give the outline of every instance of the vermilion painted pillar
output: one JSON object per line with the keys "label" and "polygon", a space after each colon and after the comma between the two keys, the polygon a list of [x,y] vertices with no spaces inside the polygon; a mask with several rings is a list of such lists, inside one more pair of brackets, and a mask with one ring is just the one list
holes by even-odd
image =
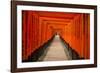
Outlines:
{"label": "vermilion painted pillar", "polygon": [[27,33],[27,29],[26,24],[27,26],[27,20],[26,22],[27,18],[27,12],[23,11],[22,12],[22,20],[23,18],[22,25],[22,39],[23,37],[22,42],[22,48],[23,46],[22,51],[23,51],[22,54],[22,58],[24,61],[27,57],[26,56],[27,50],[26,52],[27,46],[27,35],[26,37]]}

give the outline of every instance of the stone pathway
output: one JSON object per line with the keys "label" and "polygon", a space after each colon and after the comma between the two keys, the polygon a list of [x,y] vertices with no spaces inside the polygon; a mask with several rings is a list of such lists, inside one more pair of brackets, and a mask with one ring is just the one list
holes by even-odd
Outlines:
{"label": "stone pathway", "polygon": [[60,41],[59,35],[56,35],[53,40],[50,46],[47,48],[48,50],[44,58],[43,57],[43,61],[55,61],[68,60],[68,56],[67,58],[66,54],[64,50],[65,46],[63,45],[62,44],[61,39]]}

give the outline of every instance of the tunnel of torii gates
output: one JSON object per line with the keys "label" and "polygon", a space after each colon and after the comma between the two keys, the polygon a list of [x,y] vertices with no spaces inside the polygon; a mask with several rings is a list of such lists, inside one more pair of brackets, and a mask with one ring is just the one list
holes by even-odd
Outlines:
{"label": "tunnel of torii gates", "polygon": [[63,38],[65,42],[69,44],[72,48],[74,50],[79,54],[79,56],[85,59],[89,59],[90,57],[90,15],[86,13],[76,13],[60,12],[56,12],[40,11],[31,11],[23,10],[22,13],[22,60],[27,60],[29,56],[37,50],[38,50],[40,46],[41,46],[50,39],[57,33],[59,33],[59,35]]}

